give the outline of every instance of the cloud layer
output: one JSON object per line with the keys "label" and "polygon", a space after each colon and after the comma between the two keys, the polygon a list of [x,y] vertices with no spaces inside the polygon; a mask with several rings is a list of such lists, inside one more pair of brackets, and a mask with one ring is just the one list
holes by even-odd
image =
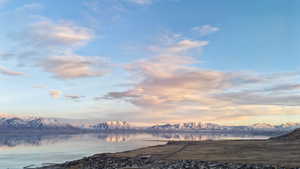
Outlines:
{"label": "cloud layer", "polygon": [[20,48],[14,52],[8,52],[1,54],[1,58],[6,59],[11,59],[15,58],[19,61],[19,65],[28,66],[40,67],[43,71],[48,72],[58,79],[72,79],[101,76],[108,72],[107,66],[108,66],[107,62],[101,56],[86,56],[77,54],[77,50],[88,45],[88,43],[92,41],[95,36],[92,30],[88,28],[76,25],[70,22],[62,21],[55,22],[47,18],[42,17],[42,18],[27,25],[24,30],[12,36],[13,42],[17,44]]}
{"label": "cloud layer", "polygon": [[[231,72],[225,72],[213,70],[202,69],[196,65],[200,62],[190,55],[196,52],[202,51],[204,47],[208,45],[208,41],[191,40],[189,39],[175,38],[172,43],[153,45],[147,48],[154,54],[150,58],[137,61],[131,64],[126,65],[125,68],[130,72],[134,79],[140,81],[124,91],[116,91],[107,93],[103,98],[110,100],[121,100],[135,105],[143,115],[139,120],[143,119],[162,120],[178,120],[190,118],[191,119],[200,119],[210,121],[247,120],[254,117],[258,117],[266,115],[279,115],[283,113],[287,113],[294,114],[300,108],[300,89],[298,84],[279,84],[283,79],[290,80],[299,78],[300,73],[294,72],[267,74],[262,75],[253,73]],[[281,91],[288,91],[285,94]],[[283,109],[281,106],[287,106]]]}

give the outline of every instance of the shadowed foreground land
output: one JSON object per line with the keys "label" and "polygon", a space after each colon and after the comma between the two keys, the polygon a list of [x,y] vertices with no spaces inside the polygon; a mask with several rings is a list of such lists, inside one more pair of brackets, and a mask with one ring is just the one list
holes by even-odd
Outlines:
{"label": "shadowed foreground land", "polygon": [[290,168],[295,167],[300,168],[300,142],[299,138],[300,134],[300,130],[297,130],[290,134],[273,139],[265,140],[233,140],[190,142],[181,141],[177,142],[169,142],[165,145],[149,147],[126,152],[110,154],[101,154],[80,160],[67,163],[60,165],[49,167],[45,167],[45,169],[83,169],[118,168],[170,168],[172,163],[172,168],[253,168],[272,168],[283,167]]}
{"label": "shadowed foreground land", "polygon": [[175,160],[195,160],[214,161],[223,162],[246,163],[253,163],[272,164],[286,166],[300,166],[300,141],[290,141],[252,140],[243,140],[238,140],[236,141],[207,141],[195,143],[187,142],[171,142],[166,145],[146,148],[128,152],[113,154],[113,156],[122,157],[135,157],[144,154],[152,155],[154,157],[158,159]]}

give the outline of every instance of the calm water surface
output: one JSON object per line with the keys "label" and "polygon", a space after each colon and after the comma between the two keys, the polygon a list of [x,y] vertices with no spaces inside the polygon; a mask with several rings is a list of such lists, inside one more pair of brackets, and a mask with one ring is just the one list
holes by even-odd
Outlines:
{"label": "calm water surface", "polygon": [[94,134],[72,135],[38,135],[16,136],[0,136],[0,169],[21,169],[25,166],[34,165],[39,166],[48,163],[61,163],[67,161],[73,160],[98,153],[113,152],[119,152],[143,147],[156,145],[165,143],[158,140],[205,140],[209,139],[213,140],[224,139],[264,139],[270,137],[268,136],[238,135],[227,135],[205,134],[177,134],[171,133],[173,134]]}

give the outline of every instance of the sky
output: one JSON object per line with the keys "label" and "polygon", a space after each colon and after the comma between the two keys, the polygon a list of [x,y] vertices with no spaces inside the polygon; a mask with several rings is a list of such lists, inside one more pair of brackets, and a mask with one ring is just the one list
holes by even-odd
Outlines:
{"label": "sky", "polygon": [[245,125],[264,122],[274,124],[289,122],[300,122],[300,51],[297,45],[300,41],[299,0],[254,0],[250,1],[230,0],[226,1],[210,0],[41,0],[0,0],[0,112],[10,114],[49,117],[114,120],[123,120],[139,125],[155,124],[168,122],[172,123],[194,121],[210,122],[234,125]]}

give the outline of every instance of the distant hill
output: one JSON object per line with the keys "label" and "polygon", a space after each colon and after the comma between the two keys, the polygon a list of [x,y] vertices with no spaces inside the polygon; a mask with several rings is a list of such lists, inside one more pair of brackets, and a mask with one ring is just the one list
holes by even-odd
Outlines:
{"label": "distant hill", "polygon": [[300,140],[300,128],[297,129],[287,134],[272,138],[270,139],[273,140]]}

